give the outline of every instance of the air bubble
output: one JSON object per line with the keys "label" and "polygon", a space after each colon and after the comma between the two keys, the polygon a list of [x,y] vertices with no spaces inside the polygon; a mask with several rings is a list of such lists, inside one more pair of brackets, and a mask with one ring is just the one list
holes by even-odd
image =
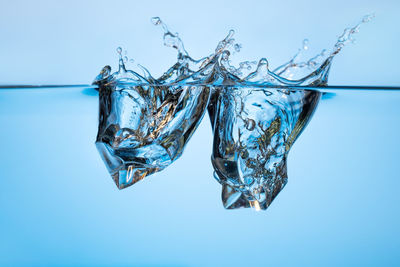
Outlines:
{"label": "air bubble", "polygon": [[245,122],[245,128],[250,131],[253,131],[255,128],[256,124],[254,120],[252,119],[246,119]]}

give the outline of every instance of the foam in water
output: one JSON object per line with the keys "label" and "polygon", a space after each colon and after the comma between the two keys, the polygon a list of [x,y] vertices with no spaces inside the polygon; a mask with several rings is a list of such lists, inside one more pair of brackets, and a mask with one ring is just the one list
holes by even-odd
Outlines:
{"label": "foam in water", "polygon": [[270,69],[268,60],[264,57],[257,61],[243,61],[236,67],[231,64],[230,55],[240,51],[241,45],[235,42],[233,30],[218,44],[214,52],[208,56],[197,60],[190,57],[177,33],[172,33],[161,19],[157,17],[152,18],[152,23],[162,28],[164,44],[177,50],[177,62],[160,77],[156,79],[142,66],[143,75],[126,68],[127,57],[123,55],[121,47],[117,49],[119,56],[119,69],[112,74],[110,66],[105,66],[93,83],[99,86],[100,115],[96,145],[111,175],[120,189],[127,187],[153,173],[161,170],[168,166],[181,155],[186,144],[197,127],[207,109],[211,120],[214,136],[212,160],[215,171],[214,177],[223,185],[222,198],[224,207],[231,209],[245,207],[252,207],[256,209],[266,209],[287,182],[286,161],[289,150],[310,119],[317,106],[321,96],[321,92],[304,90],[292,90],[289,86],[321,86],[327,84],[330,67],[333,59],[347,43],[352,41],[361,24],[370,20],[373,16],[365,16],[359,24],[345,30],[329,53],[324,50],[319,54],[306,61],[299,61],[301,54],[308,49],[308,40],[304,40],[302,48],[286,63],[273,70]]}

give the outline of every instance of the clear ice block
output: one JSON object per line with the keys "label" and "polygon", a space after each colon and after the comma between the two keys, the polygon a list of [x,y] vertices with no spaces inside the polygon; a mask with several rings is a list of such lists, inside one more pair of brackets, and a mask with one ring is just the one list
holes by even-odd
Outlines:
{"label": "clear ice block", "polygon": [[196,129],[204,114],[209,100],[210,90],[208,86],[164,86],[116,84],[100,84],[99,97],[99,125],[96,143],[97,148],[101,156],[118,188],[122,189],[131,185],[151,174],[162,170],[168,166],[181,155],[186,144]]}
{"label": "clear ice block", "polygon": [[224,207],[229,209],[253,207],[258,210],[265,210],[287,183],[287,156],[290,149],[311,118],[322,94],[316,91],[247,87],[243,88],[233,87],[221,87],[216,89],[209,107],[209,111],[214,133],[212,161],[215,171],[214,176],[223,187],[222,192],[222,199]]}

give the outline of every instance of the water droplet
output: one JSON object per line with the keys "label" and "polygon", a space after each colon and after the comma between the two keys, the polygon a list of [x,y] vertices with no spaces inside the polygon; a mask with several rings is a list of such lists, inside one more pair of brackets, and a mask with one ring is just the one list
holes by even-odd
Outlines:
{"label": "water droplet", "polygon": [[362,22],[362,23],[366,23],[371,21],[375,16],[375,14],[373,13],[368,15],[367,15],[363,17]]}
{"label": "water droplet", "polygon": [[309,40],[308,39],[304,39],[303,42],[303,48],[304,50],[308,50],[309,46]]}
{"label": "water droplet", "polygon": [[153,17],[152,19],[151,17],[151,21],[154,25],[158,25],[161,24],[161,19],[158,17]]}
{"label": "water droplet", "polygon": [[234,48],[236,52],[240,52],[242,45],[240,44],[236,44],[235,43]]}
{"label": "water droplet", "polygon": [[122,51],[122,49],[123,48],[119,47],[116,49],[117,53],[121,55]]}

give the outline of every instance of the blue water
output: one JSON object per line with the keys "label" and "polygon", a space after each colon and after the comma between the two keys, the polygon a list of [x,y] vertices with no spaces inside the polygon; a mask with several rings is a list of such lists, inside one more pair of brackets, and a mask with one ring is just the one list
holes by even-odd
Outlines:
{"label": "blue water", "polygon": [[217,266],[238,265],[271,266],[316,265],[334,266],[343,265],[397,265],[400,261],[399,253],[400,237],[398,207],[400,199],[397,155],[400,144],[397,131],[400,96],[399,92],[372,92],[339,91],[329,99],[322,100],[311,122],[294,145],[288,158],[289,183],[265,213],[246,210],[227,211],[222,207],[220,196],[220,186],[212,176],[211,156],[212,136],[209,121],[205,119],[188,144],[182,157],[163,171],[122,191],[116,188],[97,152],[94,143],[97,130],[97,96],[93,89],[69,88],[48,89],[0,90],[1,153],[0,188],[1,231],[0,248],[2,264],[124,265],[149,266]]}

